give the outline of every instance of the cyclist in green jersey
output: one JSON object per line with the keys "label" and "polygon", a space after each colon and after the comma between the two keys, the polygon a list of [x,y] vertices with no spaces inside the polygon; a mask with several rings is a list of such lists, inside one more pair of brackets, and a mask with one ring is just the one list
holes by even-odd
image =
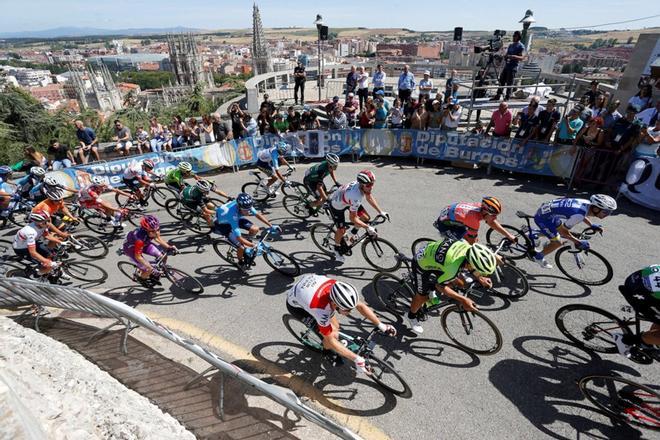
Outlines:
{"label": "cyclist in green jersey", "polygon": [[466,270],[473,273],[480,284],[488,288],[492,287],[492,283],[488,277],[496,270],[496,255],[487,247],[478,243],[472,245],[465,240],[453,241],[446,238],[438,241],[430,243],[418,250],[413,259],[413,272],[417,288],[417,292],[412,301],[410,310],[407,317],[411,328],[417,335],[424,332],[416,315],[434,290],[441,294],[462,303],[463,307],[469,311],[478,309],[472,300],[456,292],[450,285],[455,284],[461,284],[461,271]]}
{"label": "cyclist in green jersey", "polygon": [[214,189],[212,184],[205,180],[198,180],[195,186],[186,186],[181,193],[181,203],[190,210],[199,214],[205,219],[209,226],[213,226],[213,218],[216,206],[212,203],[210,203],[208,196],[210,191],[228,199],[233,200],[227,194],[219,190]]}
{"label": "cyclist in green jersey", "polygon": [[180,162],[176,168],[166,173],[164,181],[167,186],[177,191],[177,192],[181,192],[186,186],[188,186],[184,179],[192,176],[195,180],[199,181],[200,177],[195,174],[192,170],[192,165],[188,162]]}
{"label": "cyclist in green jersey", "polygon": [[323,182],[326,176],[330,175],[336,186],[341,186],[340,185],[336,178],[335,173],[339,163],[339,157],[335,154],[329,153],[325,156],[325,160],[309,168],[306,172],[303,181],[304,184],[310,192],[312,194],[316,197],[315,201],[311,203],[309,207],[312,212],[318,211],[319,207],[328,199],[327,191]]}

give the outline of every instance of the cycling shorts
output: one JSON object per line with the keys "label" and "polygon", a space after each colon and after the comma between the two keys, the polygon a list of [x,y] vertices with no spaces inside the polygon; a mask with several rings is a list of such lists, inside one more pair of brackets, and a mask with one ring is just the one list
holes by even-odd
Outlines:
{"label": "cycling shorts", "polygon": [[468,228],[462,224],[458,224],[449,222],[441,222],[437,220],[432,224],[439,232],[443,236],[452,241],[456,241],[460,240],[465,237],[468,232]]}
{"label": "cycling shorts", "polygon": [[258,160],[256,164],[257,168],[264,173],[267,177],[271,177],[273,176],[275,171],[271,164],[260,160]]}
{"label": "cycling shorts", "polygon": [[[349,224],[346,220],[346,212],[349,208],[347,207],[341,210],[338,210],[333,207],[332,204],[329,204],[330,211],[330,215],[333,221],[334,225],[338,228],[348,228]],[[358,216],[363,217],[367,215],[366,211],[361,205],[358,209],[357,214]]]}
{"label": "cycling shorts", "polygon": [[558,229],[562,224],[561,218],[552,216],[550,217],[546,217],[538,214],[534,216],[534,221],[539,228],[541,233],[551,240],[560,240],[560,235]]}
{"label": "cycling shorts", "polygon": [[[146,271],[147,269],[144,265],[137,260],[134,251],[134,247],[127,244],[125,244],[123,248],[124,254],[130,258],[137,266],[141,271]],[[152,243],[150,243],[145,247],[143,249],[143,255],[148,255],[153,257],[157,259],[161,257],[162,253],[158,247]]]}
{"label": "cycling shorts", "polygon": [[140,181],[136,178],[133,178],[129,179],[123,178],[123,182],[129,189],[134,191],[135,190],[139,189],[141,185]]}
{"label": "cycling shorts", "polygon": [[309,192],[314,196],[318,198],[320,194],[317,188],[320,183],[327,195],[327,189],[323,181],[309,179],[309,178],[305,177],[303,180],[303,183]]}
{"label": "cycling shorts", "polygon": [[[234,232],[232,226],[228,223],[214,223],[213,232],[219,235],[222,235],[230,240],[231,243],[238,247],[242,247],[238,240],[238,236]],[[251,221],[246,218],[241,217],[238,221],[238,227],[248,232],[253,225]]]}
{"label": "cycling shorts", "polygon": [[184,207],[196,213],[201,214],[202,210],[202,205],[204,205],[204,202],[202,201],[199,202],[182,200],[181,203]]}
{"label": "cycling shorts", "polygon": [[[38,264],[42,264],[30,255],[28,248],[18,249],[14,248],[15,255],[22,260],[27,260]],[[38,242],[35,247],[36,252],[43,257],[50,259],[52,254],[51,250],[42,242]]]}
{"label": "cycling shorts", "polygon": [[654,298],[652,294],[648,292],[641,282],[639,283],[632,282],[630,278],[628,278],[623,286],[619,286],[619,290],[626,300],[641,317],[654,323],[655,324],[660,325],[660,300]]}
{"label": "cycling shorts", "polygon": [[97,209],[99,210],[103,208],[101,204],[100,203],[99,198],[95,199],[79,200],[79,203],[82,208],[89,209]]}
{"label": "cycling shorts", "polygon": [[182,191],[185,188],[186,184],[180,184],[177,182],[167,182],[165,183],[166,187],[167,187],[176,191],[177,193]]}
{"label": "cycling shorts", "polygon": [[416,261],[412,261],[412,271],[415,285],[414,290],[419,294],[423,296],[427,296],[435,290],[436,281],[438,277],[436,273],[432,271],[428,271],[422,270],[419,266]]}

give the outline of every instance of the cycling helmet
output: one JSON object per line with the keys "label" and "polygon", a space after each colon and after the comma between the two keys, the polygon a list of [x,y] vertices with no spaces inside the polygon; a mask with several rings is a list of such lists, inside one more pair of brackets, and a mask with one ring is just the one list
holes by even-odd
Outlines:
{"label": "cycling helmet", "polygon": [[4,166],[0,166],[0,175],[9,175],[13,174],[13,170],[9,166],[3,165]]}
{"label": "cycling helmet", "polygon": [[44,179],[44,184],[48,186],[52,186],[56,187],[58,186],[58,182],[57,181],[54,177],[50,176],[46,176]]}
{"label": "cycling helmet", "polygon": [[105,181],[102,177],[98,176],[92,176],[91,179],[90,178],[92,184],[97,185],[105,185]]}
{"label": "cycling helmet", "polygon": [[357,181],[361,184],[373,184],[375,181],[375,175],[369,170],[363,170],[358,173],[357,177]]}
{"label": "cycling helmet", "polygon": [[502,211],[502,206],[499,200],[495,197],[487,196],[482,199],[481,206],[482,204],[482,209],[485,213],[493,215],[499,215]]}
{"label": "cycling helmet", "polygon": [[287,151],[288,147],[287,143],[282,141],[276,144],[277,151],[281,154],[283,154]]}
{"label": "cycling helmet", "polygon": [[474,243],[466,253],[467,260],[476,271],[483,275],[489,275],[495,272],[497,261],[494,253],[487,247],[478,243]]}
{"label": "cycling helmet", "polygon": [[39,222],[50,221],[50,214],[46,211],[35,211],[30,214],[30,220],[34,222]]}
{"label": "cycling helmet", "polygon": [[158,231],[160,227],[160,223],[157,217],[156,217],[152,215],[145,215],[140,221],[140,227],[143,229],[147,231]]}
{"label": "cycling helmet", "polygon": [[211,184],[207,181],[204,180],[200,180],[196,182],[196,187],[204,193],[208,193],[211,189]]}
{"label": "cycling helmet", "polygon": [[607,195],[601,194],[593,194],[590,198],[591,205],[599,208],[603,210],[612,211],[617,210],[617,202],[611,197]]}
{"label": "cycling helmet", "polygon": [[37,176],[40,177],[44,176],[46,174],[46,170],[44,168],[35,166],[36,167],[31,167],[29,171],[31,175]]}
{"label": "cycling helmet", "polygon": [[155,167],[155,166],[154,162],[150,159],[147,159],[142,162],[142,166],[145,168],[150,169],[154,169]]}
{"label": "cycling helmet", "polygon": [[185,173],[191,172],[192,170],[192,165],[188,162],[180,162],[177,167],[179,170]]}
{"label": "cycling helmet", "polygon": [[241,193],[237,195],[236,201],[238,206],[242,209],[248,209],[252,208],[253,204],[253,200],[252,198],[249,194],[245,193]]}
{"label": "cycling helmet", "polygon": [[58,201],[63,199],[64,197],[64,191],[59,188],[46,188],[44,192],[45,196],[49,199],[54,201]]}
{"label": "cycling helmet", "polygon": [[340,161],[339,156],[336,156],[338,155],[332,153],[328,153],[325,157],[326,162],[331,166],[336,167],[337,167]]}
{"label": "cycling helmet", "polygon": [[330,297],[331,301],[339,308],[343,310],[351,310],[355,308],[358,302],[358,294],[354,287],[347,283],[337,281],[331,286]]}

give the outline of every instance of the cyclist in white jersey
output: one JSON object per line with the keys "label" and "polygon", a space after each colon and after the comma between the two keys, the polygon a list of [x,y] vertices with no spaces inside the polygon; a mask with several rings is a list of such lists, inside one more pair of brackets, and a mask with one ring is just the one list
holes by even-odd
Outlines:
{"label": "cyclist in white jersey", "polygon": [[155,163],[151,159],[146,159],[140,163],[141,162],[133,162],[124,170],[123,177],[123,182],[135,195],[140,202],[145,206],[146,202],[140,189],[143,186],[153,185],[149,176],[157,176],[153,171],[155,167]]}
{"label": "cyclist in white jersey", "polygon": [[20,258],[35,262],[41,264],[38,270],[40,274],[49,273],[57,264],[50,259],[51,251],[40,239],[45,238],[50,241],[61,244],[65,241],[52,234],[47,234],[51,228],[50,221],[50,214],[45,211],[37,211],[30,214],[30,223],[19,230],[15,235],[12,246],[15,254]]}
{"label": "cyclist in white jersey", "polygon": [[105,214],[110,220],[111,225],[116,227],[123,228],[124,226],[121,221],[124,213],[122,209],[114,206],[100,197],[104,192],[108,191],[120,194],[126,197],[131,197],[131,194],[114,188],[103,178],[99,176],[93,176],[88,184],[81,188],[78,193],[78,199],[81,206],[86,209],[93,209]]}
{"label": "cyclist in white jersey", "polygon": [[289,168],[292,168],[283,156],[287,150],[288,146],[285,142],[278,142],[275,146],[263,149],[258,152],[256,166],[269,177],[267,184],[267,188],[270,194],[273,194],[271,186],[278,178],[286,185],[288,184],[285,177],[281,173],[279,170],[279,163],[280,161]]}
{"label": "cyclist in white jersey", "polygon": [[[342,262],[345,261],[344,253],[346,245],[342,246],[342,241],[348,227],[345,216],[345,211],[349,210],[349,221],[353,224],[355,228],[365,228],[370,235],[375,235],[376,232],[374,228],[368,224],[370,217],[362,205],[362,198],[366,198],[367,202],[381,215],[389,219],[389,215],[380,208],[376,200],[371,193],[375,180],[375,176],[370,170],[361,170],[357,176],[357,180],[341,186],[332,196],[330,203],[330,214],[337,229],[335,236],[335,260]],[[354,234],[358,231],[355,229]]]}
{"label": "cyclist in white jersey", "polygon": [[355,354],[339,341],[339,323],[335,312],[348,316],[353,308],[357,309],[360,314],[378,327],[380,331],[391,336],[396,336],[396,329],[391,325],[382,323],[370,308],[359,300],[359,295],[353,286],[324,276],[307,274],[299,278],[287,294],[287,310],[296,318],[311,327],[315,321],[319,332],[323,338],[323,345],[325,349],[332,350],[341,356],[355,363],[356,368],[360,371],[369,374],[364,358]]}

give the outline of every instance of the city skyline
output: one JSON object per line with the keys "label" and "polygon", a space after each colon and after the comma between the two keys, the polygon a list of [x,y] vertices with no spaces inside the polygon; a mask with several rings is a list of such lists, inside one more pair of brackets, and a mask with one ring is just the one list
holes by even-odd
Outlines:
{"label": "city skyline", "polygon": [[[627,0],[622,12],[623,1],[604,0],[598,3],[598,8],[589,0],[559,0],[553,3],[529,0],[525,5],[505,4],[494,7],[489,0],[473,0],[469,9],[452,3],[438,7],[437,1],[421,0],[412,4],[398,0],[386,0],[361,6],[345,0],[307,5],[296,5],[295,9],[283,7],[283,1],[263,0],[258,2],[265,28],[282,27],[312,27],[316,13],[321,14],[329,28],[365,27],[372,28],[407,28],[419,31],[447,31],[458,25],[468,30],[514,29],[520,27],[519,22],[527,8],[532,9],[538,26],[553,28],[585,27],[634,19],[660,14],[660,8],[656,11],[648,10],[648,2],[639,0]],[[113,2],[91,2],[80,0],[62,0],[55,2],[44,0],[32,0],[28,15],[24,4],[10,3],[3,6],[3,18],[0,22],[4,33],[38,31],[61,27],[89,27],[107,29],[185,27],[209,30],[250,28],[252,23],[252,2],[192,0],[184,4],[178,2],[117,0]],[[660,16],[620,25],[601,26],[594,29],[635,29],[660,26]],[[409,14],[392,13],[408,7]],[[567,15],[563,4],[571,10]]]}

